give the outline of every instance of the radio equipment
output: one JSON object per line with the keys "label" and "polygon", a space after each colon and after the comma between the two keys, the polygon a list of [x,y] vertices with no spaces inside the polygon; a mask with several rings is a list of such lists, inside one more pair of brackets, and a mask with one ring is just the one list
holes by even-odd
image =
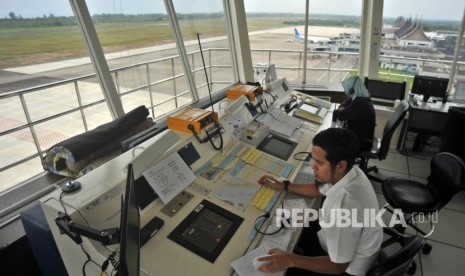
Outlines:
{"label": "radio equipment", "polygon": [[258,86],[248,85],[239,84],[239,85],[234,86],[227,91],[227,98],[233,100],[234,100],[238,98],[243,95],[247,97],[250,102],[254,101],[256,96],[258,95],[262,95],[263,91],[262,87]]}
{"label": "radio equipment", "polygon": [[192,107],[186,107],[177,113],[173,115],[167,117],[168,128],[174,130],[191,133],[193,129],[196,133],[200,133],[202,129],[211,124],[218,122],[218,113],[216,112],[194,108]]}

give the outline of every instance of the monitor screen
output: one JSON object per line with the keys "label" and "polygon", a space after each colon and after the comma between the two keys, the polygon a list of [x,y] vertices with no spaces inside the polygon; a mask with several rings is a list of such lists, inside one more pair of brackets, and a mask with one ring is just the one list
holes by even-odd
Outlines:
{"label": "monitor screen", "polygon": [[320,108],[306,103],[302,103],[299,108],[300,109],[313,114],[317,114],[317,113],[319,109]]}
{"label": "monitor screen", "polygon": [[257,149],[274,156],[283,160],[287,160],[297,145],[297,143],[293,141],[286,139],[282,137],[276,136],[273,134],[268,134],[265,138],[257,147]]}
{"label": "monitor screen", "polygon": [[380,80],[372,79],[365,78],[365,82],[364,83],[372,98],[378,98],[391,100],[395,100],[397,99],[402,100],[405,98],[406,86],[406,82],[396,82]]}
{"label": "monitor screen", "polygon": [[422,76],[416,75],[413,82],[411,93],[421,95],[423,95],[423,101],[426,102],[431,97],[435,97],[440,98],[443,100],[447,99],[447,88],[449,80],[444,78],[440,78],[427,76]]}
{"label": "monitor screen", "polygon": [[134,276],[139,275],[140,261],[140,220],[139,209],[136,198],[135,191],[135,184],[132,164],[129,164],[128,167],[126,189],[123,206],[121,214],[120,239],[120,263],[118,269],[118,275],[129,276]]}
{"label": "monitor screen", "polygon": [[215,261],[241,224],[244,219],[206,200],[203,200],[167,237],[200,256],[213,263]]}

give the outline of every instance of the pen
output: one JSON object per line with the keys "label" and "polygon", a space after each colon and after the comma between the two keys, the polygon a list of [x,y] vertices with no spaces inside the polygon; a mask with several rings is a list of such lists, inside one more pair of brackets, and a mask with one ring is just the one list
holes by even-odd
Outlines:
{"label": "pen", "polygon": [[271,179],[267,178],[266,180],[271,183],[273,184],[277,184],[275,183],[277,182]]}

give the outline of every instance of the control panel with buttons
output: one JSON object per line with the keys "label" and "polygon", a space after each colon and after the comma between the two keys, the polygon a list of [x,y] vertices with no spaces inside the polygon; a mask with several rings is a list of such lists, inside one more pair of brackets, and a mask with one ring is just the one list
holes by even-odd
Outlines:
{"label": "control panel with buttons", "polygon": [[186,203],[194,197],[194,195],[186,191],[184,191],[180,193],[164,206],[161,210],[161,212],[170,217],[172,217],[182,209],[186,204]]}

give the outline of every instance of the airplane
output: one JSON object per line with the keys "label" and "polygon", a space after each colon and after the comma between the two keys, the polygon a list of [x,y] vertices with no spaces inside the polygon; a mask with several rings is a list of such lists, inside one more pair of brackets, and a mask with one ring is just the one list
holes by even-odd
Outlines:
{"label": "airplane", "polygon": [[[330,41],[331,41],[331,39],[324,37],[311,36],[307,36],[307,38],[308,42],[313,43],[326,43]],[[301,35],[297,29],[298,28],[294,28],[295,36],[299,41],[303,42],[305,37]]]}

